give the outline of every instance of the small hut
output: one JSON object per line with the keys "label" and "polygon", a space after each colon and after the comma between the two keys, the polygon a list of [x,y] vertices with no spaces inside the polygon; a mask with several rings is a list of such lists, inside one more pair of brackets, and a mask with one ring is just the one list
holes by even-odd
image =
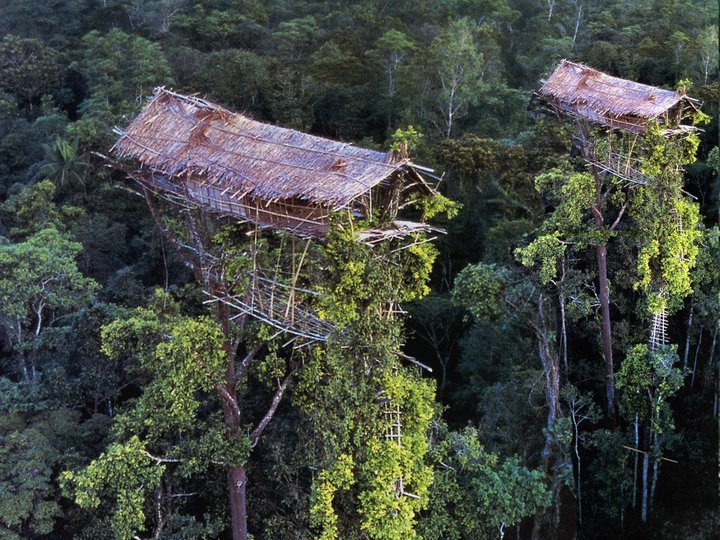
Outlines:
{"label": "small hut", "polygon": [[120,137],[114,148],[116,156],[135,159],[140,163],[140,170],[131,176],[151,190],[182,204],[194,204],[214,213],[253,223],[261,227],[285,230],[304,237],[322,237],[327,231],[331,213],[348,210],[355,218],[378,217],[392,229],[417,230],[413,227],[392,227],[403,197],[414,191],[430,195],[433,191],[410,160],[392,152],[385,153],[356,147],[351,145],[256,121],[199,98],[175,93],[163,88],[157,88],[151,100],[125,130],[116,130]]}
{"label": "small hut", "polygon": [[588,123],[640,134],[645,133],[648,121],[656,121],[662,126],[665,136],[696,129],[682,123],[689,113],[698,111],[698,102],[679,91],[666,90],[611,76],[582,64],[572,62],[563,59],[535,94],[534,100],[543,104],[557,115],[567,115]]}

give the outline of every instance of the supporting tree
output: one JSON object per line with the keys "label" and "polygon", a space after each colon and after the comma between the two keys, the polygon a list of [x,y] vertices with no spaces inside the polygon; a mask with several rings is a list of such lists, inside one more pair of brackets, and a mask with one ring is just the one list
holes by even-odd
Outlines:
{"label": "supporting tree", "polygon": [[571,478],[568,474],[572,469],[568,449],[572,436],[569,425],[561,406],[560,351],[555,341],[556,329],[548,312],[554,307],[553,294],[544,287],[538,275],[517,273],[490,265],[479,264],[467,266],[457,277],[453,294],[457,301],[468,308],[475,318],[508,318],[508,322],[519,321],[522,327],[531,329],[536,344],[543,375],[543,384],[546,406],[543,448],[539,450],[540,467],[550,485],[551,511],[537,513],[534,518],[531,536],[534,540],[557,537],[560,526],[561,490],[570,484]]}

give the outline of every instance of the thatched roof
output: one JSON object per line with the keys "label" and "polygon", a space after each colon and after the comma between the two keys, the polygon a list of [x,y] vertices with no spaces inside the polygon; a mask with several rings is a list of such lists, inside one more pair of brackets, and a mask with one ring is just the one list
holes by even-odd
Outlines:
{"label": "thatched roof", "polygon": [[266,201],[298,200],[334,208],[341,208],[383,181],[397,174],[408,174],[424,188],[429,189],[411,162],[394,154],[358,148],[351,145],[256,121],[199,98],[181,95],[159,87],[152,98],[126,130],[117,132],[121,135],[114,148],[115,155],[137,159],[146,170],[172,178],[201,178],[204,184],[219,189],[235,198],[249,197]]}
{"label": "thatched roof", "polygon": [[562,60],[550,76],[544,82],[536,94],[539,98],[562,112],[577,116],[594,123],[642,132],[647,121],[656,120],[670,128],[688,128],[679,125],[687,106],[697,110],[697,101],[680,92],[666,90],[611,76],[582,64]]}

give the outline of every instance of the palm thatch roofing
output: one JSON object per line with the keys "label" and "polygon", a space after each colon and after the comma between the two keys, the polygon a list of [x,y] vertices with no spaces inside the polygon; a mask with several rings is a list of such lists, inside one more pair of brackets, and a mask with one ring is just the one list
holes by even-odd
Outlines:
{"label": "palm thatch roofing", "polygon": [[163,88],[157,88],[150,101],[124,131],[116,130],[120,137],[113,149],[116,156],[137,159],[145,171],[176,185],[192,183],[232,201],[260,201],[264,204],[278,204],[307,205],[335,210],[345,208],[380,184],[389,185],[401,175],[427,194],[433,192],[411,161],[392,152],[385,153],[366,149],[253,120],[200,98],[178,94]]}
{"label": "palm thatch roofing", "polygon": [[594,123],[638,133],[644,133],[648,121],[655,120],[665,127],[667,133],[688,131],[695,128],[680,125],[689,110],[698,110],[698,102],[681,92],[662,89],[609,75],[582,64],[576,63],[563,59],[548,78],[544,80],[535,97],[550,106],[555,112],[572,116]]}

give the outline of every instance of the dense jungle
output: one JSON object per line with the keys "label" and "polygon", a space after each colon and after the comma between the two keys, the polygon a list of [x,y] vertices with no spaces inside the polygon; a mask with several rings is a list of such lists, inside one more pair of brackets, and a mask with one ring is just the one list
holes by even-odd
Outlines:
{"label": "dense jungle", "polygon": [[[0,539],[174,539],[221,538],[266,540],[711,539],[720,537],[719,465],[720,331],[720,198],[718,4],[713,0],[1,0],[0,5]],[[323,238],[306,238],[157,198],[130,178],[139,166],[112,148],[158,87],[204,99],[259,121],[410,159],[432,189],[407,201],[402,216],[432,225],[407,236],[359,243],[357,230],[383,226],[381,206],[358,220],[339,211]],[[617,148],[634,157],[635,178],[615,178],[589,164],[575,120],[538,104],[537,92],[562,59],[698,100],[683,122],[692,127],[667,135],[652,118],[635,133],[592,128],[594,156]],[[328,333],[312,339],[207,297],[222,290],[245,303],[258,268],[312,307],[312,324]]]}

